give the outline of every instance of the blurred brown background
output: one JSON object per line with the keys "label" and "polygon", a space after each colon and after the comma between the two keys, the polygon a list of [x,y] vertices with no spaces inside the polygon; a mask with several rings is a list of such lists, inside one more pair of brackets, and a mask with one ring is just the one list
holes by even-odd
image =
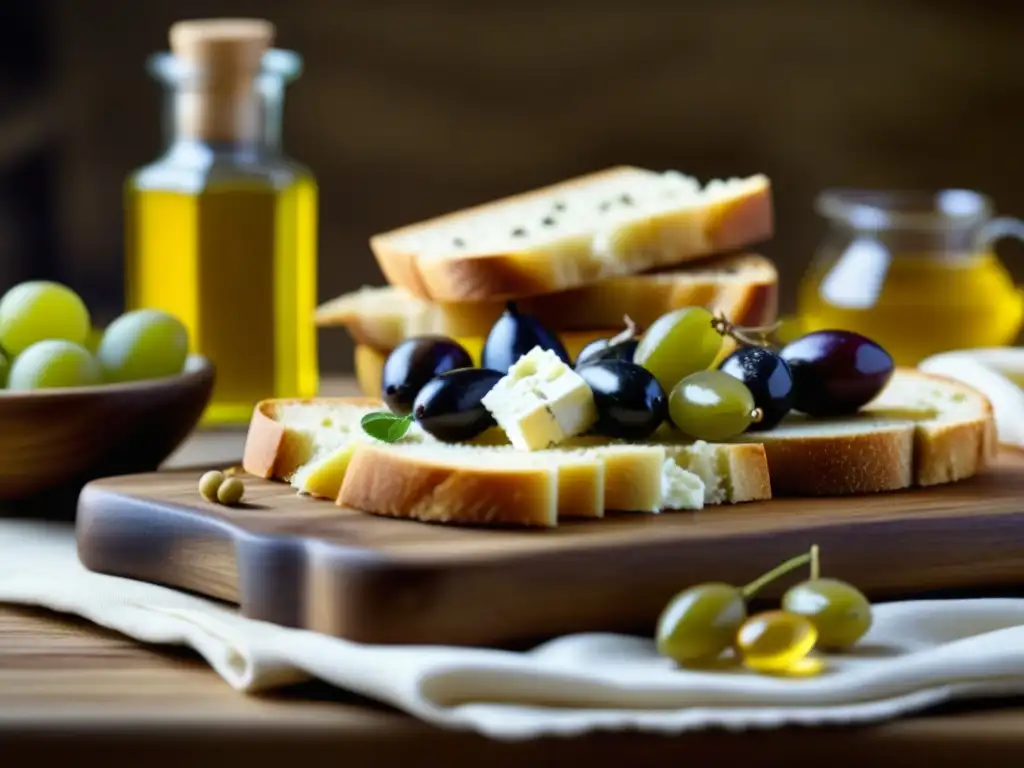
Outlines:
{"label": "blurred brown background", "polygon": [[[33,276],[60,279],[81,292],[101,322],[121,311],[121,184],[128,171],[155,158],[161,149],[161,92],[143,70],[146,56],[166,47],[167,26],[178,18],[259,15],[277,23],[279,45],[302,53],[306,70],[286,95],[285,142],[288,153],[312,167],[321,184],[320,299],[382,279],[365,243],[372,232],[619,162],[678,169],[706,178],[764,172],[774,179],[778,236],[762,250],[777,261],[783,276],[783,309],[790,308],[794,289],[822,231],[810,204],[822,186],[972,187],[993,195],[1000,212],[1024,215],[1021,149],[1024,136],[1024,2],[851,0],[734,0],[511,3],[367,2],[284,0],[3,0],[0,11],[0,200],[0,288]],[[341,331],[321,334],[321,362],[326,371],[350,367],[350,348]],[[1016,276],[1024,278],[1024,251],[1007,245],[1005,254]]]}

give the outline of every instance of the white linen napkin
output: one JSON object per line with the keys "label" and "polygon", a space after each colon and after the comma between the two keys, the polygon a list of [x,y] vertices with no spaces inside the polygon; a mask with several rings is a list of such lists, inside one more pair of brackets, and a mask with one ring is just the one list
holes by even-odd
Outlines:
{"label": "white linen napkin", "polygon": [[0,602],[41,606],[79,616],[146,643],[191,646],[231,686],[242,693],[266,690],[315,677],[340,688],[381,701],[438,726],[473,730],[495,738],[518,739],[549,735],[576,735],[596,730],[627,729],[666,733],[717,726],[735,729],[880,721],[957,698],[1024,694],[1024,599],[918,601],[878,605],[873,626],[854,655],[828,657],[827,671],[812,678],[775,678],[742,671],[682,672],[656,654],[651,639],[610,634],[581,634],[559,638],[526,652],[422,646],[370,646],[246,619],[220,604],[150,584],[88,572],[78,562],[72,529],[64,525],[0,520]]}

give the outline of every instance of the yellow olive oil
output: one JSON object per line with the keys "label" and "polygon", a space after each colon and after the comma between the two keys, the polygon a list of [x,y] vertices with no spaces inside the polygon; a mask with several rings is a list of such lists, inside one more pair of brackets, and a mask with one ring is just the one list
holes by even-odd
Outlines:
{"label": "yellow olive oil", "polygon": [[190,331],[191,351],[209,358],[215,366],[214,392],[202,422],[206,424],[245,424],[260,399],[316,396],[318,385],[315,328],[318,188],[311,170],[285,156],[281,148],[283,90],[301,71],[301,58],[295,53],[271,47],[276,31],[271,23],[256,18],[177,21],[168,32],[172,51],[151,56],[150,71],[166,86],[165,121],[167,144],[163,156],[130,174],[125,188],[126,302],[129,308],[160,308],[178,317]]}
{"label": "yellow olive oil", "polygon": [[[952,259],[938,254],[900,254],[892,256],[884,268],[884,273],[859,274],[855,271],[844,276],[847,285],[830,290],[828,281],[835,265],[809,271],[800,285],[798,317],[801,332],[835,328],[853,330],[874,340],[887,349],[898,365],[912,366],[929,356],[946,350],[1009,345],[1015,340],[1024,317],[1024,299],[1007,271],[994,253],[980,252]],[[841,295],[844,290],[860,294],[857,302],[843,302]]]}
{"label": "yellow olive oil", "polygon": [[250,419],[255,402],[267,397],[312,397],[318,390],[316,339],[312,319],[316,298],[316,233],[317,187],[311,176],[297,175],[279,187],[267,179],[229,179],[210,183],[195,192],[141,186],[134,180],[128,184],[126,211],[126,281],[129,307],[159,307],[177,316],[189,329],[193,351],[211,359],[217,370],[213,397],[203,420],[208,423],[242,423]]}

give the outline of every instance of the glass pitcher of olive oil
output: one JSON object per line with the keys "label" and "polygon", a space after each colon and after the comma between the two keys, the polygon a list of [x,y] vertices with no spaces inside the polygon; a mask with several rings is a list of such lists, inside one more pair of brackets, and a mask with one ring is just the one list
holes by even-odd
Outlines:
{"label": "glass pitcher of olive oil", "polygon": [[819,194],[814,207],[828,222],[827,234],[801,284],[798,296],[798,323],[802,332],[832,328],[852,329],[882,344],[900,365],[913,366],[930,355],[946,350],[1009,345],[1016,339],[1024,319],[1024,297],[993,250],[994,243],[1002,237],[1024,238],[1024,222],[1011,218],[992,218],[992,203],[986,196],[968,190],[945,190],[934,193],[832,189]]}
{"label": "glass pitcher of olive oil", "polygon": [[175,314],[188,327],[194,351],[211,359],[216,368],[216,383],[204,424],[237,424],[249,421],[255,402],[268,397],[314,397],[318,388],[316,340],[312,319],[316,300],[317,185],[313,173],[281,152],[282,101],[285,85],[298,76],[302,63],[297,53],[271,48],[274,26],[262,20],[181,21],[170,29],[171,52],[153,55],[148,71],[166,87],[164,155],[128,176],[125,193],[126,245],[126,301],[129,309],[154,306]]}

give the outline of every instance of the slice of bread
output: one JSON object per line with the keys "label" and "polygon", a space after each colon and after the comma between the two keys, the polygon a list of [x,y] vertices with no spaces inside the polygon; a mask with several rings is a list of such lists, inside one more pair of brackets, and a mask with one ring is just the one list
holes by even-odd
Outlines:
{"label": "slice of bread", "polygon": [[488,301],[528,297],[589,285],[607,277],[637,273],[743,248],[771,237],[774,228],[770,181],[764,175],[712,181],[702,187],[697,180],[676,172],[661,173],[628,166],[620,166],[372,236],[369,243],[387,282],[417,296],[439,302]]}
{"label": "slice of bread", "polygon": [[[778,273],[771,261],[755,253],[715,259],[691,267],[656,273],[611,277],[583,287],[520,300],[519,310],[536,316],[547,327],[554,331],[620,329],[627,315],[642,328],[648,327],[661,315],[683,306],[704,306],[742,326],[757,326],[771,324],[776,318]],[[391,350],[408,337],[434,334],[452,337],[485,337],[506,307],[503,301],[436,303],[417,298],[403,288],[389,287],[364,287],[324,303],[316,311],[316,322],[320,327],[343,326],[356,343],[384,351]]]}
{"label": "slice of bread", "polygon": [[792,413],[771,431],[747,433],[736,440],[761,442],[767,453],[773,495],[835,495],[871,493],[954,482],[974,476],[993,460],[998,446],[992,406],[984,394],[956,380],[911,369],[898,369],[886,389],[855,416],[838,419],[812,419]]}
{"label": "slice of bread", "polygon": [[648,442],[628,443],[592,436],[576,437],[561,448],[527,452],[511,448],[498,429],[491,429],[472,442],[454,445],[438,442],[413,424],[406,437],[396,444],[382,443],[361,431],[360,417],[383,407],[373,399],[272,400],[257,405],[247,437],[243,466],[252,475],[290,482],[297,490],[376,514],[440,522],[553,526],[562,518],[601,518],[606,511],[653,512],[768,499],[774,496],[862,494],[954,482],[978,474],[994,457],[998,445],[991,406],[985,396],[958,381],[909,369],[898,369],[888,387],[857,415],[839,419],[812,419],[793,413],[772,431],[747,433],[728,443],[690,442],[666,424]]}
{"label": "slice of bread", "polygon": [[[792,412],[773,430],[747,432],[727,442],[736,446],[758,443],[766,450],[772,497],[820,495],[854,495],[950,483],[968,478],[983,470],[995,457],[998,441],[992,406],[984,394],[956,380],[911,369],[899,368],[884,391],[856,415],[832,419],[814,419]],[[687,450],[692,443],[669,425],[663,425],[650,440],[672,454],[674,445]],[[717,474],[737,482],[761,482],[747,468],[740,471],[721,471]],[[568,443],[573,447],[608,443],[602,437],[583,436]],[[675,459],[682,468],[692,469],[683,458]],[[732,489],[734,494],[745,495],[744,489]]]}
{"label": "slice of bread", "polygon": [[518,452],[456,451],[438,451],[436,445],[369,446],[357,449],[342,482],[337,503],[379,515],[428,521],[474,525],[511,525],[554,527],[558,522],[558,469],[538,460],[531,454]]}
{"label": "slice of bread", "polygon": [[[569,447],[527,452],[513,449],[495,428],[471,442],[453,445],[439,442],[414,424],[400,442],[388,445],[362,432],[360,417],[384,407],[371,399],[336,399],[263,401],[255,409],[247,437],[243,466],[250,475],[290,482],[299,493],[325,498],[375,514],[471,524],[554,525],[559,519],[604,517],[605,510],[652,513],[670,509],[696,509],[708,504],[738,503],[771,497],[764,449],[760,445],[691,443],[686,445],[622,444],[585,437]],[[513,490],[517,483],[522,485],[522,493]]]}

